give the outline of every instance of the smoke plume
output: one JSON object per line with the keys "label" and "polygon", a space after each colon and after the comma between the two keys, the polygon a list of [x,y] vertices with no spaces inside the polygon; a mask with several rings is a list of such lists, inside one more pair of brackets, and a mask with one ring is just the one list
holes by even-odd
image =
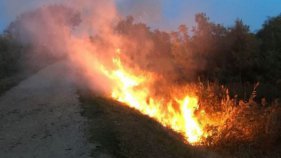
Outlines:
{"label": "smoke plume", "polygon": [[[141,71],[145,71],[158,74],[160,79],[158,80],[174,81],[182,75],[172,58],[171,49],[167,44],[169,40],[166,33],[158,31],[151,34],[150,29],[145,25],[141,23],[135,23],[132,18],[125,19],[123,15],[130,14],[136,16],[137,21],[153,21],[161,19],[161,3],[159,0],[149,1],[136,1],[120,0],[116,1],[112,0],[103,1],[95,0],[80,0],[82,1],[69,0],[50,5],[43,5],[40,1],[33,6],[41,6],[36,9],[32,9],[19,16],[9,27],[9,31],[19,40],[24,43],[32,43],[33,55],[29,62],[37,62],[41,63],[48,57],[59,59],[66,59],[70,64],[73,71],[78,72],[80,77],[86,82],[86,86],[105,93],[110,92],[113,83],[105,75],[100,73],[101,65],[105,65],[109,68],[114,68],[112,61],[116,56],[116,50],[121,50],[121,58],[125,66],[141,74]],[[14,0],[9,3],[9,6],[19,7]],[[164,37],[159,40],[158,37]]]}

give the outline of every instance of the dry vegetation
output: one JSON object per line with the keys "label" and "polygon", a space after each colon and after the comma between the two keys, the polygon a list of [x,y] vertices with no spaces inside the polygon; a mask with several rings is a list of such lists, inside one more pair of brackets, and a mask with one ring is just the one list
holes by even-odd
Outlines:
{"label": "dry vegetation", "polygon": [[240,99],[237,95],[231,97],[228,89],[223,86],[219,86],[218,84],[209,84],[203,85],[202,83],[197,93],[200,97],[200,107],[206,111],[206,118],[202,118],[203,120],[207,118],[213,121],[207,128],[211,134],[211,136],[207,138],[204,144],[213,150],[222,153],[228,153],[240,157],[280,157],[281,155],[279,150],[281,146],[280,142],[281,134],[281,111],[279,99],[276,99],[269,104],[264,97],[260,102],[256,102],[256,94],[255,90],[258,86],[258,84],[253,86],[253,92],[248,99],[244,100]]}
{"label": "dry vegetation", "polygon": [[[206,112],[207,118],[218,122],[213,124],[212,123],[207,127],[212,135],[203,142],[201,146],[193,147],[184,143],[184,139],[182,137],[171,130],[163,127],[154,120],[143,115],[137,111],[110,99],[103,98],[96,96],[91,93],[80,93],[82,104],[84,110],[83,115],[89,118],[89,122],[91,139],[93,143],[100,143],[99,147],[93,151],[93,156],[101,151],[108,153],[117,157],[205,157],[206,155],[216,157],[220,156],[225,157],[280,157],[280,138],[281,124],[279,120],[281,119],[281,111],[279,107],[276,103],[268,104],[265,108],[263,105],[251,100],[246,101],[231,99],[226,88],[215,84],[209,85],[197,84],[192,86],[197,87],[197,92],[200,97],[200,105]],[[215,154],[209,151],[215,152]]]}

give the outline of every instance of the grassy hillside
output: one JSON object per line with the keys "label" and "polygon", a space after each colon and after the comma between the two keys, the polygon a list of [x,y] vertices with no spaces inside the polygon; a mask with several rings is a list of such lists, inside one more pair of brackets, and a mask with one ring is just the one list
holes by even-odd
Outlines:
{"label": "grassy hillside", "polygon": [[143,115],[139,112],[110,99],[98,97],[87,97],[82,95],[80,98],[84,110],[82,114],[89,119],[90,139],[95,146],[92,153],[93,157],[97,157],[101,153],[105,153],[114,157],[127,158],[135,157],[136,158],[170,158],[193,157],[219,157],[204,149],[197,147],[193,147],[184,143],[181,136],[171,130],[164,127],[149,117]]}

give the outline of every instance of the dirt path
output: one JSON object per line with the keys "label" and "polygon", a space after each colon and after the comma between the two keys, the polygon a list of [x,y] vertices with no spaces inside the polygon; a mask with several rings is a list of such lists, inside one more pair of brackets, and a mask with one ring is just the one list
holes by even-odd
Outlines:
{"label": "dirt path", "polygon": [[84,133],[86,124],[86,120],[80,115],[81,110],[79,104],[78,97],[73,83],[69,80],[65,73],[67,73],[67,68],[66,64],[61,62],[48,67],[33,76],[22,82],[16,87],[12,89],[0,97],[0,157],[3,158],[88,158],[90,153],[90,144],[87,143],[87,139]]}

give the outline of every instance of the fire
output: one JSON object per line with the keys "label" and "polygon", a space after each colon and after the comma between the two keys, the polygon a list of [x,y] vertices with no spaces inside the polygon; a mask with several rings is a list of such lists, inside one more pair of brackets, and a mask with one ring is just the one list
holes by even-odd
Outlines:
{"label": "fire", "polygon": [[141,70],[133,70],[123,64],[120,57],[121,53],[122,53],[120,49],[115,49],[115,56],[112,60],[114,67],[113,69],[108,68],[104,65],[101,64],[99,67],[99,71],[112,81],[113,85],[111,95],[111,97],[121,102],[125,103],[129,106],[138,110],[144,114],[149,116],[153,118],[159,122],[164,126],[168,127],[182,134],[186,139],[189,143],[194,144],[199,143],[204,134],[203,129],[199,122],[194,115],[195,111],[199,108],[198,103],[197,97],[190,96],[186,94],[181,94],[186,92],[184,91],[175,93],[171,93],[169,97],[167,98],[163,96],[153,94],[153,89],[150,88],[155,81],[157,77],[154,73],[145,72]]}

